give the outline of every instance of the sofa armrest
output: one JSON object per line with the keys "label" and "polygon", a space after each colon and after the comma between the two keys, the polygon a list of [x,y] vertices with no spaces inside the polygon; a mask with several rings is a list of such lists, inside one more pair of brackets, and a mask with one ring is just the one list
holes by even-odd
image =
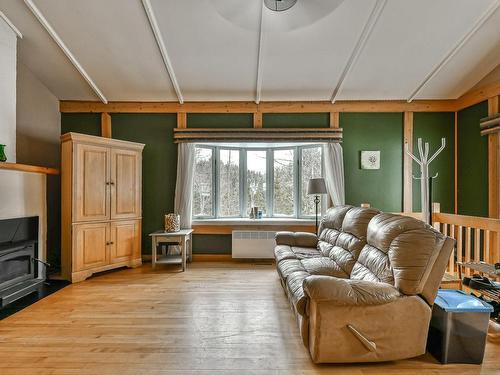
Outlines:
{"label": "sofa armrest", "polygon": [[317,301],[327,301],[340,306],[353,305],[377,305],[389,303],[398,299],[402,296],[396,287],[386,283],[381,283],[359,280],[343,279],[329,276],[319,275],[313,275],[304,279],[303,284],[304,293],[312,300]]}
{"label": "sofa armrest", "polygon": [[303,247],[309,247],[316,248],[318,241],[317,235],[312,233],[302,232],[296,232],[282,231],[276,233],[275,239],[276,241],[276,245],[283,245]]}

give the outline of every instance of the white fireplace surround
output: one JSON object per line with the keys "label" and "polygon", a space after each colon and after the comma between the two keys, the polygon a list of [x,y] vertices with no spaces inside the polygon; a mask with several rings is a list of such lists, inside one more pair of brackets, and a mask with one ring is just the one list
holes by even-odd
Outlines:
{"label": "white fireplace surround", "polygon": [[[32,216],[39,216],[38,247],[38,258],[42,260],[46,261],[46,224],[47,220],[46,213],[46,175],[42,173],[35,173],[12,170],[0,170],[0,220]],[[38,278],[44,278],[45,275],[43,266],[38,265]]]}

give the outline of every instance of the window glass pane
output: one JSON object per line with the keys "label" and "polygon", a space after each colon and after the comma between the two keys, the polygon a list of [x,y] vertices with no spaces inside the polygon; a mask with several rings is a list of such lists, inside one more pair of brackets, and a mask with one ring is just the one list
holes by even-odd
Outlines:
{"label": "window glass pane", "polygon": [[294,209],[295,205],[294,188],[294,149],[289,150],[274,150],[274,160],[273,164],[274,174],[273,211],[274,215],[280,215],[293,216],[295,213]]}
{"label": "window glass pane", "polygon": [[[305,216],[315,215],[315,210],[314,195],[308,195],[307,192],[308,183],[309,179],[322,177],[322,150],[321,145],[317,147],[302,148],[302,154],[300,163],[301,167],[301,184],[300,188],[301,194],[301,214]],[[324,198],[320,195],[320,199]],[[319,209],[321,206],[320,202]]]}
{"label": "window glass pane", "polygon": [[220,152],[219,175],[219,216],[240,216],[240,199],[239,168],[239,150],[227,150],[221,149]]}
{"label": "window glass pane", "polygon": [[262,150],[247,150],[247,213],[249,213],[251,207],[257,207],[262,210],[265,216],[267,210],[266,203],[266,182],[267,162],[266,151]]}
{"label": "window glass pane", "polygon": [[195,166],[193,186],[193,216],[214,216],[213,209],[213,149],[205,148],[195,147]]}

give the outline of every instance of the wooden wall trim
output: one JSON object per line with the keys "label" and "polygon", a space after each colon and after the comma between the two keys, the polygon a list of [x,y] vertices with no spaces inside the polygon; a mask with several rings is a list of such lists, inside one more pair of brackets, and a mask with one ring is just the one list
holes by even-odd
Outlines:
{"label": "wooden wall trim", "polygon": [[112,138],[112,123],[111,116],[107,113],[102,113],[101,116],[101,136],[107,138]]}
{"label": "wooden wall trim", "polygon": [[175,113],[179,112],[194,113],[302,113],[329,112],[454,112],[473,105],[492,97],[500,95],[500,81],[482,88],[466,93],[457,99],[443,100],[415,100],[411,102],[401,100],[337,101],[333,104],[329,101],[284,101],[262,102],[258,104],[252,101],[210,102],[186,102],[182,104],[175,102],[148,102],[134,101],[126,102],[122,101],[110,102],[106,104],[96,101],[60,101],[60,113],[100,113],[104,112],[111,113]]}
{"label": "wooden wall trim", "polygon": [[455,112],[454,115],[454,213],[457,214],[458,212],[458,112]]}
{"label": "wooden wall trim", "polygon": [[253,127],[256,128],[262,128],[263,120],[262,112],[254,112],[253,115]]}
{"label": "wooden wall trim", "polygon": [[456,100],[456,111],[458,111],[489,99],[496,96],[500,95],[500,81],[476,90],[468,92],[460,97]]}
{"label": "wooden wall trim", "polygon": [[340,128],[340,113],[338,112],[330,112],[330,123],[329,121],[330,128]]}
{"label": "wooden wall trim", "polygon": [[[412,212],[413,210],[412,204],[413,200],[412,191],[413,180],[412,175],[412,164],[413,162],[410,156],[403,152],[404,166],[403,199],[403,208],[404,212]],[[404,144],[408,144],[408,147],[411,153],[413,150],[413,112],[404,112]]]}
{"label": "wooden wall trim", "polygon": [[[499,136],[498,131],[494,133],[488,134],[488,204],[489,218],[499,218],[499,176]],[[499,96],[495,96],[488,99],[488,115],[490,116],[499,113]]]}
{"label": "wooden wall trim", "polygon": [[64,113],[100,113],[104,112],[113,113],[175,113],[179,112],[194,113],[301,113],[350,112],[402,112],[406,111],[421,112],[441,112],[454,111],[456,106],[454,100],[416,100],[410,103],[403,101],[336,101],[333,105],[330,101],[304,102],[261,102],[257,104],[253,102],[186,102],[182,104],[175,102],[110,102],[106,104],[94,101],[60,101],[60,111]]}
{"label": "wooden wall trim", "polygon": [[177,128],[182,128],[180,129],[187,128],[187,114],[184,112],[178,112],[177,115]]}

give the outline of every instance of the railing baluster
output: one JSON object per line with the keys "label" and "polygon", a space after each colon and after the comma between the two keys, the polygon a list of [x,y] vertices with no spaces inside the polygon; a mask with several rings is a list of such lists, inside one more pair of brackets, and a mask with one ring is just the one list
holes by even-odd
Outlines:
{"label": "railing baluster", "polygon": [[[449,259],[448,269],[448,273],[455,275],[455,253],[453,250],[452,252]],[[451,224],[449,226],[449,233],[448,235],[453,238],[455,238],[455,226]]]}
{"label": "railing baluster", "polygon": [[463,252],[463,226],[458,226],[457,237],[457,245],[456,243],[457,251],[457,262],[462,262]]}
{"label": "railing baluster", "polygon": [[490,244],[491,234],[490,230],[485,230],[484,233],[484,261],[487,263],[491,262],[490,261],[490,253],[491,249]]}
{"label": "railing baluster", "polygon": [[482,231],[478,228],[475,228],[474,235],[474,260],[475,262],[479,262],[481,260],[480,257],[480,241],[481,237],[480,232]]}
{"label": "railing baluster", "polygon": [[[470,227],[466,227],[465,234],[465,262],[470,262],[471,260],[471,229]],[[466,271],[466,275],[470,276],[471,272],[469,268],[467,268]]]}

